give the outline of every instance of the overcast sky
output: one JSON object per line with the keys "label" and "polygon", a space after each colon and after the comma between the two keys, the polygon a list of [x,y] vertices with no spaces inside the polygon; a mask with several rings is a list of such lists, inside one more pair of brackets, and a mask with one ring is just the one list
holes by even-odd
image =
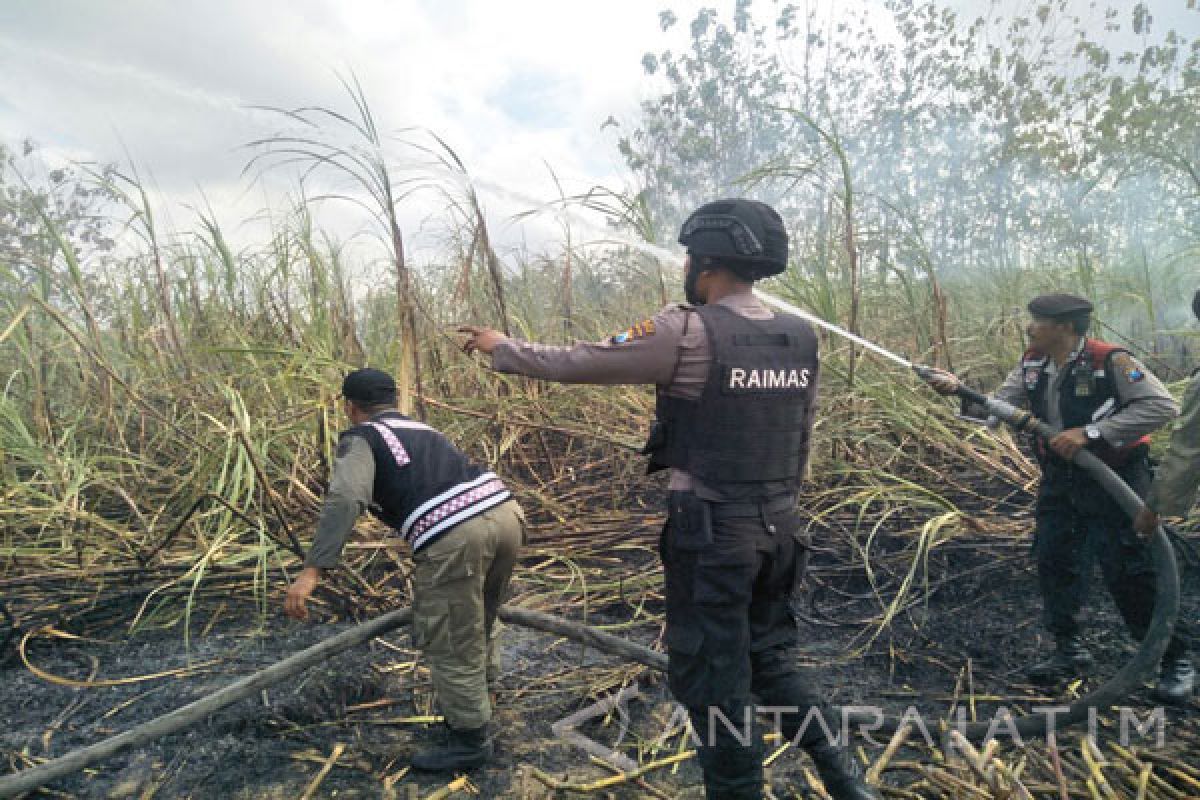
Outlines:
{"label": "overcast sky", "polygon": [[[128,0],[116,2],[41,0],[0,5],[0,136],[9,143],[30,136],[50,152],[84,160],[126,162],[130,156],[166,198],[194,202],[199,186],[221,216],[237,220],[266,201],[240,174],[249,154],[240,145],[278,129],[278,117],[249,109],[253,105],[350,107],[337,75],[357,74],[384,132],[422,125],[447,140],[481,181],[547,201],[557,196],[547,163],[572,192],[600,183],[620,187],[621,167],[613,132],[600,130],[609,115],[629,121],[647,92],[640,61],[643,53],[668,43],[657,24],[660,4],[646,0],[563,1],[559,0],[210,0],[203,2]],[[513,202],[484,196],[487,206],[516,212]],[[700,2],[672,3],[685,19]],[[175,222],[188,227],[186,212],[177,212]]]}
{"label": "overcast sky", "polygon": [[[658,11],[668,4],[686,24],[700,5],[716,5],[727,15],[733,0],[348,0],[37,0],[0,2],[0,139],[12,143],[28,136],[59,156],[105,162],[134,162],[153,182],[181,228],[194,226],[181,203],[196,202],[200,189],[228,225],[270,202],[240,174],[249,154],[240,145],[278,129],[279,119],[249,106],[349,106],[336,75],[355,71],[384,131],[423,125],[452,145],[481,184],[546,201],[557,197],[547,163],[572,193],[601,183],[619,189],[623,174],[613,131],[600,128],[610,116],[628,123],[635,119],[638,102],[653,92],[641,69],[641,55],[678,43],[688,27],[681,23],[669,39],[659,28]],[[1194,35],[1200,15],[1182,12],[1188,0],[1157,0],[1151,4],[1168,25],[1183,17]],[[520,209],[520,200],[485,193],[484,202],[499,222]],[[879,0],[836,0],[835,7],[870,5]],[[507,240],[521,239],[521,229],[510,226]],[[960,0],[959,6],[984,5],[978,0]],[[774,4],[759,0],[765,15]]]}

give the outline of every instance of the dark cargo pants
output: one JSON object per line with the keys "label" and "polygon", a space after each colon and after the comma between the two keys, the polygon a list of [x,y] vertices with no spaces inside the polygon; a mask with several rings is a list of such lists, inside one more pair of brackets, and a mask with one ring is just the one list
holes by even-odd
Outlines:
{"label": "dark cargo pants", "polygon": [[[710,797],[761,797],[763,776],[761,738],[753,731],[754,695],[766,706],[796,708],[795,712],[781,714],[782,733],[792,741],[814,708],[831,731],[837,724],[810,685],[797,673],[789,651],[797,637],[789,602],[793,587],[803,576],[808,553],[799,518],[790,499],[762,504],[707,504],[688,493],[672,492],[660,547],[666,582],[666,637],[669,686],[676,700],[687,709],[700,744],[698,755]],[[800,744],[824,735],[821,725],[810,720]]]}
{"label": "dark cargo pants", "polygon": [[[1082,634],[1084,609],[1095,562],[1099,562],[1105,585],[1112,596],[1132,637],[1140,641],[1144,636],[1152,616],[1156,592],[1156,579],[1150,547],[1136,535],[1130,520],[1116,501],[1083,470],[1057,461],[1046,462],[1035,511],[1036,523],[1033,549],[1037,564],[1045,627],[1058,639]],[[1114,471],[1141,497],[1145,496],[1153,477],[1147,456],[1140,452]],[[1187,654],[1186,635],[1178,626],[1163,659],[1182,657]]]}

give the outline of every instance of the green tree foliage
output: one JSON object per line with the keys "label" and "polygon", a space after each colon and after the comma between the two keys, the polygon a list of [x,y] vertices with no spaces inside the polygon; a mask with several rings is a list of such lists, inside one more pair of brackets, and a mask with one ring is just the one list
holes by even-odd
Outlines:
{"label": "green tree foliage", "polygon": [[[712,9],[701,10],[691,24],[688,50],[647,55],[643,64],[664,86],[661,95],[643,104],[636,126],[624,131],[618,143],[660,230],[669,231],[694,204],[724,194],[750,192],[782,208],[793,229],[794,269],[782,280],[790,292],[827,316],[850,320],[861,269],[870,317],[870,296],[890,295],[898,285],[908,299],[913,352],[935,350],[946,315],[943,285],[954,295],[948,311],[982,329],[1005,328],[1030,292],[1051,287],[1087,292],[1101,302],[1105,319],[1141,336],[1179,323],[1171,304],[1188,286],[1184,265],[1200,244],[1200,88],[1200,44],[1174,31],[1157,31],[1147,5],[1076,15],[1070,0],[1049,0],[1020,10],[994,0],[977,19],[963,20],[938,2],[889,0],[885,15],[806,12],[795,6],[738,1],[728,22]],[[1131,31],[1139,39],[1135,51],[1117,50],[1112,42]],[[662,13],[664,28],[679,23],[672,12]],[[1019,346],[1018,336],[1006,336],[1004,348]]]}
{"label": "green tree foliage", "polygon": [[102,257],[114,249],[114,224],[110,214],[113,195],[84,168],[74,165],[47,169],[36,143],[26,140],[17,152],[0,144],[0,282],[4,289],[3,295],[11,297],[22,291],[35,291],[45,300],[57,295],[70,280],[58,266],[63,246],[90,257]]}

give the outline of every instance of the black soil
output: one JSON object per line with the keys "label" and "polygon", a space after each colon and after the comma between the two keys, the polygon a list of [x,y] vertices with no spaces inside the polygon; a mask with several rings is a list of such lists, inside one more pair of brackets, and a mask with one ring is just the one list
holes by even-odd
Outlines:
{"label": "black soil", "polygon": [[[410,720],[434,712],[429,678],[403,630],[339,657],[208,718],[201,724],[52,784],[53,797],[286,798],[302,796],[338,743],[346,747],[314,797],[427,797],[454,777],[404,773],[414,750],[437,739],[439,725]],[[929,717],[945,715],[958,689],[998,697],[1016,713],[1066,697],[1027,685],[1022,672],[1047,644],[1038,622],[1040,603],[1025,539],[990,538],[983,532],[954,540],[936,549],[910,603],[881,636],[865,621],[880,611],[864,578],[845,553],[817,548],[807,597],[799,598],[800,663],[836,704],[881,705],[894,714],[912,705]],[[126,633],[145,595],[135,590],[93,598],[85,614],[76,608],[54,628],[80,637],[30,636],[22,659],[13,641],[0,663],[0,774],[53,758],[146,722],[351,626],[345,593],[328,595],[322,616],[307,625],[285,619],[280,612],[284,583],[275,576],[264,614],[249,595],[232,594],[218,605],[210,597],[193,610],[186,646],[182,623],[150,614],[138,633]],[[612,774],[551,733],[551,725],[625,682],[637,682],[642,697],[628,705],[629,728],[619,745],[628,756],[657,739],[673,711],[662,676],[537,632],[509,628],[504,637],[508,665],[497,687],[495,761],[468,775],[480,797],[553,797],[533,768],[563,782],[586,783]],[[1090,641],[1099,664],[1096,681],[1111,676],[1133,649],[1098,578],[1092,593]],[[651,788],[628,783],[592,797],[702,796],[698,768],[689,761],[647,775]],[[1167,712],[1165,749],[1195,765],[1199,703]],[[805,796],[805,757],[788,751],[769,771],[779,797]],[[79,682],[172,673],[125,684],[74,688],[36,676],[24,660],[49,674]],[[1197,568],[1185,570],[1185,618],[1198,617]],[[612,719],[583,725],[584,734],[611,745],[619,734]],[[591,608],[592,622],[628,620],[627,608]],[[11,610],[18,620],[52,621],[55,614],[27,606]],[[1154,705],[1143,688],[1127,701],[1143,717]],[[627,634],[651,646],[658,632],[645,624]],[[644,521],[630,538],[652,544],[657,530]],[[980,701],[975,712],[988,719],[997,701]],[[860,737],[866,756],[875,758],[881,748]],[[901,784],[911,777],[903,772],[889,773],[888,781]]]}

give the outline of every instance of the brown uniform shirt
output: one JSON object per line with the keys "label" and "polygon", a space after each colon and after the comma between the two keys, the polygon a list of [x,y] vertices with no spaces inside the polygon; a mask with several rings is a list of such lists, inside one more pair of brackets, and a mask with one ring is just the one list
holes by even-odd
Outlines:
{"label": "brown uniform shirt", "polygon": [[[712,352],[701,318],[689,305],[673,304],[663,308],[650,319],[600,342],[561,346],[551,346],[510,339],[500,344],[492,353],[492,367],[498,371],[566,383],[619,384],[655,384],[669,395],[692,399],[699,398],[707,381]],[[772,319],[774,315],[750,290],[726,296],[716,302],[744,317],[752,319]],[[694,490],[705,495],[704,487],[684,470],[672,468],[668,487],[673,490]]]}
{"label": "brown uniform shirt", "polygon": [[1158,470],[1146,502],[1151,509],[1163,516],[1185,516],[1195,502],[1200,483],[1200,371],[1193,376],[1183,398],[1183,411],[1173,426],[1169,448]]}

